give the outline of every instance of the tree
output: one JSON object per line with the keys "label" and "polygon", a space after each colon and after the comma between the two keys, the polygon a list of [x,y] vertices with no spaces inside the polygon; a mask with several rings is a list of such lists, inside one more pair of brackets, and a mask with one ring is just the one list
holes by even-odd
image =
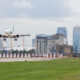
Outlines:
{"label": "tree", "polygon": [[36,50],[34,49],[32,49],[27,52],[29,53],[36,53]]}
{"label": "tree", "polygon": [[12,53],[18,53],[20,51],[16,50],[12,50]]}

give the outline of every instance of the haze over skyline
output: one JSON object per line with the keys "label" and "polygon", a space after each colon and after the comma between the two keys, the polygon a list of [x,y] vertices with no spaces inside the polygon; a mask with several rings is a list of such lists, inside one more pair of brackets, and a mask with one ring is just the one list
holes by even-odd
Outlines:
{"label": "haze over skyline", "polygon": [[52,34],[56,33],[57,26],[58,27],[66,27],[68,32],[68,38],[69,44],[72,44],[72,39],[73,35],[72,37],[73,32],[72,31],[74,26],[77,26],[75,25],[80,24],[79,19],[80,21],[80,4],[79,6],[80,0],[0,0],[0,28],[1,32],[0,33],[4,33],[3,32],[5,28],[5,27],[9,27],[10,29],[14,24],[15,28],[15,33],[31,34],[32,35],[31,38],[35,37],[36,34]]}

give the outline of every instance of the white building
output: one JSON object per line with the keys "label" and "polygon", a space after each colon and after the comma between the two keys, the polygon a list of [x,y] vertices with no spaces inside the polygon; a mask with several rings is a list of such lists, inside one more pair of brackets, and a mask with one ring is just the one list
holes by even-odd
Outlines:
{"label": "white building", "polygon": [[62,34],[56,34],[54,35],[49,36],[45,35],[38,35],[36,38],[36,45],[37,53],[41,54],[45,53],[43,54],[51,53],[55,53],[56,51],[56,45],[62,45],[66,44],[66,40],[64,35]]}

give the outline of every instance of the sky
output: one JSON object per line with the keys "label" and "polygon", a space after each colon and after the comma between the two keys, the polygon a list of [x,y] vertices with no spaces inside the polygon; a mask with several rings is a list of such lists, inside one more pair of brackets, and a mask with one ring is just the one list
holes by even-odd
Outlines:
{"label": "sky", "polygon": [[31,34],[31,36],[32,37],[28,38],[29,44],[30,47],[31,45],[31,39],[36,37],[34,36],[37,34],[45,34],[52,35],[56,33],[57,27],[66,27],[68,32],[68,40],[69,44],[72,44],[72,42],[73,27],[77,25],[80,25],[80,7],[79,3],[80,5],[80,0],[0,0],[0,31],[1,31],[0,33],[4,33],[3,32],[6,27],[8,28],[12,28],[13,24],[15,27],[15,33],[24,34]]}

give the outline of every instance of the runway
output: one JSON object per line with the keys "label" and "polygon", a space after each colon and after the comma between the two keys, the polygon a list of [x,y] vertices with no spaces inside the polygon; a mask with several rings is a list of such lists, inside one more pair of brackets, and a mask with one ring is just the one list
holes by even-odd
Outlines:
{"label": "runway", "polygon": [[53,60],[58,58],[0,58],[0,62],[13,62],[26,61],[48,61]]}

